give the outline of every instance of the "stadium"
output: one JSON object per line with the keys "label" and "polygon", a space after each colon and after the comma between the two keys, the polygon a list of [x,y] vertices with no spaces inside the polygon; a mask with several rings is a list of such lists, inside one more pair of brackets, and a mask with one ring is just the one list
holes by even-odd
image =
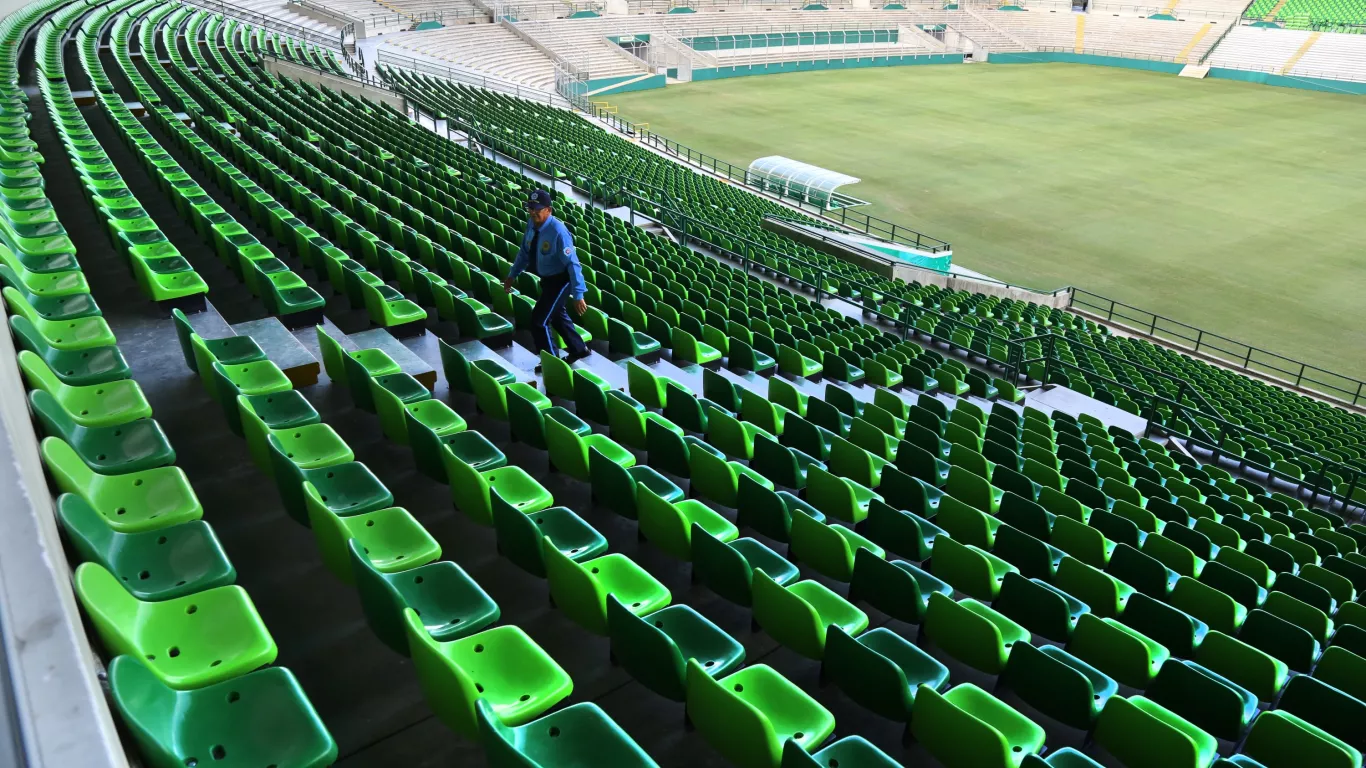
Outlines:
{"label": "stadium", "polygon": [[0,765],[64,768],[271,768],[457,766],[512,768],[1362,768],[1366,742],[1366,257],[1355,243],[1366,198],[1366,3],[1356,0],[301,0],[0,0],[0,288],[8,324],[0,348]]}

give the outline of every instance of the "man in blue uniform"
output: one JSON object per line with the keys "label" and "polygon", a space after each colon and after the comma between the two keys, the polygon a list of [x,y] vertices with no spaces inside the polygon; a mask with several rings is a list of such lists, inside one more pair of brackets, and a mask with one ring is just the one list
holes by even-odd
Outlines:
{"label": "man in blue uniform", "polygon": [[558,332],[568,347],[567,361],[571,363],[589,355],[591,351],[580,337],[566,308],[566,304],[579,316],[588,308],[584,298],[586,287],[571,235],[562,222],[553,216],[551,194],[539,188],[530,194],[525,205],[528,215],[528,223],[521,246],[503,286],[505,290],[510,290],[515,279],[526,270],[538,275],[541,294],[533,310],[531,330],[536,350],[556,353],[551,328]]}

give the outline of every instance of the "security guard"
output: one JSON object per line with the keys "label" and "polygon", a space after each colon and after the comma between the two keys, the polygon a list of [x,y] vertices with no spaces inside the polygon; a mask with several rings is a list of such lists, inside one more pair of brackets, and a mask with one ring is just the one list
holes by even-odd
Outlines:
{"label": "security guard", "polygon": [[528,215],[528,223],[521,246],[503,286],[505,290],[510,290],[515,279],[526,270],[538,275],[541,293],[533,310],[531,331],[536,349],[556,354],[551,328],[558,332],[568,347],[567,361],[571,363],[590,355],[591,351],[578,334],[566,308],[566,303],[580,316],[588,308],[584,299],[586,287],[571,235],[562,222],[553,216],[551,193],[538,189],[530,194],[525,205]]}

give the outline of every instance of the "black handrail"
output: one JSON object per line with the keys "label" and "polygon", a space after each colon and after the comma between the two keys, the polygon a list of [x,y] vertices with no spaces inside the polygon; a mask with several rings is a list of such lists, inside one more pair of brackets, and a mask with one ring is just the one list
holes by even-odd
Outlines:
{"label": "black handrail", "polygon": [[[1322,395],[1353,406],[1366,405],[1366,382],[1324,369],[1198,328],[1080,288],[1074,288],[1069,307],[1081,307],[1090,314],[1104,317],[1106,322],[1133,330],[1158,339],[1171,346],[1216,358],[1229,367],[1279,379],[1294,387],[1311,389]],[[1332,381],[1326,381],[1316,377],[1331,377]]]}

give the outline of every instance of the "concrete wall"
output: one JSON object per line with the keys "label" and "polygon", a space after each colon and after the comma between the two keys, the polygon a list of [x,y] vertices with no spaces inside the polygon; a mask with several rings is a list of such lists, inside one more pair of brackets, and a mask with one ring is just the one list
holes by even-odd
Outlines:
{"label": "concrete wall", "polygon": [[[0,637],[3,641],[4,658],[0,660],[13,692],[14,713],[4,717],[17,731],[28,766],[52,768],[122,768],[129,765],[98,679],[97,661],[84,630],[71,584],[71,570],[59,536],[53,504],[46,482],[11,335],[0,332],[0,490],[0,613]],[[0,750],[0,765],[13,765],[7,747]]]}
{"label": "concrete wall", "polygon": [[1120,57],[1053,51],[1055,52],[991,52],[989,62],[999,64],[1022,63],[1078,63],[1162,72],[1176,74],[1184,68],[1184,64],[1172,62]]}
{"label": "concrete wall", "polygon": [[273,58],[263,58],[265,69],[273,73],[316,85],[320,85],[356,96],[389,104],[401,112],[406,112],[405,99],[391,91],[364,84],[351,78],[341,77]]}
{"label": "concrete wall", "polygon": [[1281,87],[1354,95],[1366,95],[1366,83],[1282,75],[1272,73],[1223,68],[1211,68],[1207,76],[1211,78],[1237,80]]}

